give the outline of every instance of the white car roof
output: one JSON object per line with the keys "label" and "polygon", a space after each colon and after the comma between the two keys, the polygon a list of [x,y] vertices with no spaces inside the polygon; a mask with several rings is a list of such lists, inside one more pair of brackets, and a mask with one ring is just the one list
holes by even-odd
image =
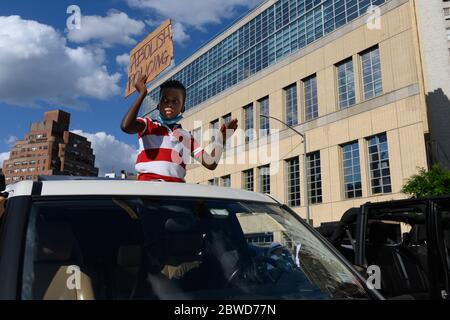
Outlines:
{"label": "white car roof", "polygon": [[13,184],[7,186],[6,190],[9,194],[9,197],[25,196],[35,194],[43,196],[83,196],[87,195],[142,196],[171,196],[205,198],[212,198],[254,201],[272,203],[277,203],[273,198],[265,194],[237,189],[206,185],[197,184],[162,182],[153,182],[126,180],[63,180],[59,181],[42,181],[38,182],[28,181],[23,181]]}

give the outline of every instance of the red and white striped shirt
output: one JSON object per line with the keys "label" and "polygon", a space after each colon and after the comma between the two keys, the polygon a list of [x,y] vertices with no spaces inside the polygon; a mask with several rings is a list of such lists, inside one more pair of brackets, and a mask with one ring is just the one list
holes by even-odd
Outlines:
{"label": "red and white striped shirt", "polygon": [[186,168],[186,157],[192,156],[197,159],[200,159],[203,152],[202,148],[195,140],[190,133],[179,126],[172,130],[167,126],[147,118],[137,118],[138,121],[142,122],[145,126],[144,130],[138,134],[139,140],[139,152],[136,161],[135,169],[139,173],[138,180],[162,180],[172,182],[185,182]]}

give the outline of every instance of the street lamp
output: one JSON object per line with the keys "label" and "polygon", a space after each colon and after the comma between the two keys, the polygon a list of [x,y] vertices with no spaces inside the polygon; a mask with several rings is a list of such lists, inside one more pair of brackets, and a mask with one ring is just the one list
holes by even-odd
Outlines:
{"label": "street lamp", "polygon": [[311,224],[310,215],[309,204],[308,193],[307,172],[306,166],[307,162],[306,149],[306,133],[302,133],[292,127],[283,121],[277,118],[271,116],[260,114],[260,117],[263,117],[269,119],[269,118],[277,121],[283,124],[295,132],[302,137],[303,141],[304,150],[303,157],[303,166],[304,188],[304,198],[306,210],[306,220],[308,224]]}

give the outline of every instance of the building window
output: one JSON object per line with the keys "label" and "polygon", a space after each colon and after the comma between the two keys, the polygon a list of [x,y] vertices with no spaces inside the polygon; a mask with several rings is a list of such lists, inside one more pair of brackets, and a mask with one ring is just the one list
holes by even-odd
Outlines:
{"label": "building window", "polygon": [[380,61],[379,50],[378,45],[377,47],[370,49],[366,51],[361,54],[362,79],[364,100],[366,100],[377,96],[382,94],[382,87],[381,66]]}
{"label": "building window", "polygon": [[358,140],[353,142],[349,143],[342,146],[343,170],[343,177],[345,198],[354,198],[362,196],[362,190],[361,177],[360,166],[359,149]]}
{"label": "building window", "polygon": [[354,77],[352,57],[346,60],[336,65],[337,77],[337,81],[339,100],[339,108],[341,109],[346,108],[355,104],[355,94]]}
{"label": "building window", "polygon": [[262,193],[270,193],[270,165],[267,165],[259,167],[259,191]]}
{"label": "building window", "polygon": [[[260,115],[270,116],[269,115],[269,97],[266,97],[259,100],[259,105],[260,109],[259,111]],[[269,119],[264,117],[260,117],[260,136],[267,136],[269,133],[269,128],[270,130],[269,123]]]}
{"label": "building window", "polygon": [[300,206],[300,177],[299,158],[295,157],[286,161],[287,185],[287,201],[289,206],[293,207]]}
{"label": "building window", "polygon": [[244,108],[244,122],[245,138],[245,142],[247,143],[252,140],[253,140],[253,130],[254,126],[253,121],[253,104],[250,104],[245,107]]}
{"label": "building window", "polygon": [[321,174],[320,151],[316,151],[307,155],[307,168],[308,190],[308,195],[309,203],[313,204],[322,202],[322,189]]}
{"label": "building window", "polygon": [[389,159],[388,150],[387,137],[385,133],[368,138],[367,140],[368,146],[369,165],[371,186],[372,190],[372,194],[387,193],[393,192],[392,191],[390,173]]}
{"label": "building window", "polygon": [[289,126],[292,126],[298,124],[297,98],[297,87],[296,83],[284,88],[285,100],[286,122]]}
{"label": "building window", "polygon": [[[199,127],[193,130],[193,137],[194,139],[198,144],[200,147],[202,144],[202,138],[201,127]],[[192,151],[194,151],[193,149]]]}
{"label": "building window", "polygon": [[254,191],[254,176],[253,169],[248,169],[250,170],[243,171],[243,189],[246,190],[250,191]]}
{"label": "building window", "polygon": [[217,139],[219,127],[219,120],[217,119],[211,122],[210,121],[211,138],[211,143],[214,143]]}
{"label": "building window", "polygon": [[232,176],[229,175],[221,177],[221,186],[226,187],[231,187],[231,177]]}
{"label": "building window", "polygon": [[[223,124],[227,125],[232,119],[231,113],[229,113],[222,117]],[[229,149],[231,147],[231,143],[232,139],[228,138],[224,146],[224,150],[227,149]],[[225,158],[225,155],[224,156]]]}
{"label": "building window", "polygon": [[232,119],[231,118],[231,113],[230,113],[226,114],[226,115],[222,117],[223,122],[225,125],[229,123],[229,121],[230,123]]}
{"label": "building window", "polygon": [[208,180],[208,184],[212,186],[218,186],[218,178],[215,178]]}
{"label": "building window", "polygon": [[313,75],[303,80],[304,89],[305,109],[305,121],[311,120],[318,117],[318,108],[317,85],[317,79],[316,75]]}

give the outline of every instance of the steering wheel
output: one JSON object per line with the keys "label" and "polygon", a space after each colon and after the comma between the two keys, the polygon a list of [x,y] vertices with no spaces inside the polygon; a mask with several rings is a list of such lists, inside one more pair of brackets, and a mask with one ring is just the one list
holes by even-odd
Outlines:
{"label": "steering wheel", "polygon": [[265,282],[265,278],[269,278],[273,283],[277,282],[279,278],[275,280],[271,275],[267,267],[269,264],[275,269],[281,271],[280,275],[285,271],[281,268],[280,268],[276,260],[269,257],[263,256],[257,256],[252,258],[250,263],[246,264],[239,264],[230,274],[226,281],[226,287],[229,287],[239,276],[239,275],[243,274],[246,280],[254,281],[256,282],[263,283]]}

